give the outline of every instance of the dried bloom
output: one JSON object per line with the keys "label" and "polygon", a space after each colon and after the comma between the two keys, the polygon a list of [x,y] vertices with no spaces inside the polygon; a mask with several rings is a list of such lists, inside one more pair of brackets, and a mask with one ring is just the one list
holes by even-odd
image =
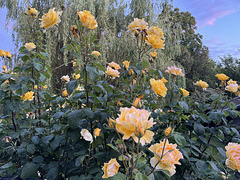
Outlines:
{"label": "dried bloom", "polygon": [[219,80],[224,81],[225,81],[229,79],[229,77],[224,74],[217,74],[215,75]]}
{"label": "dried bloom", "polygon": [[81,131],[81,135],[85,140],[90,142],[91,144],[93,142],[93,138],[90,132],[86,129],[82,129]]}
{"label": "dried bloom", "polygon": [[2,57],[6,57],[6,52],[4,50],[0,50],[0,56]]}
{"label": "dried bloom", "polygon": [[29,91],[23,96],[21,96],[21,99],[24,101],[29,100],[27,101],[32,101],[34,97],[33,94],[34,96],[34,92],[33,91]]}
{"label": "dried bloom", "polygon": [[150,52],[149,54],[152,58],[156,58],[157,56],[157,52]]}
{"label": "dried bloom", "polygon": [[27,11],[25,13],[30,17],[32,17],[37,18],[38,14],[38,11],[34,8],[30,8],[32,7],[28,6]]}
{"label": "dried bloom", "polygon": [[61,79],[64,84],[70,81],[70,77],[67,75],[63,76],[62,75]]}
{"label": "dried bloom", "polygon": [[113,159],[111,159],[108,163],[104,163],[104,167],[102,169],[104,172],[104,176],[103,174],[102,178],[108,178],[113,176],[116,175],[119,169],[120,165],[115,158]]}
{"label": "dried bloom", "polygon": [[200,87],[204,90],[206,90],[206,89],[209,85],[204,81],[200,80],[198,81],[194,84]]}
{"label": "dried bloom", "polygon": [[123,60],[123,64],[126,69],[128,69],[130,64],[130,62],[125,60],[124,62]]}
{"label": "dried bloom", "polygon": [[159,96],[165,97],[167,93],[167,89],[163,81],[161,80],[156,80],[152,78],[150,79],[150,83],[153,89],[154,93],[158,96],[161,95]]}
{"label": "dried bloom", "polygon": [[182,69],[181,68],[177,68],[174,64],[174,66],[171,66],[167,67],[167,68],[166,72],[175,76],[184,76],[183,72],[182,74]]}
{"label": "dried bloom", "polygon": [[169,136],[171,134],[172,130],[172,129],[173,128],[169,127],[165,129],[164,132],[165,136]]}
{"label": "dried bloom", "polygon": [[84,11],[77,12],[77,13],[79,17],[79,19],[82,24],[82,26],[92,30],[98,27],[97,21],[96,21],[94,16],[89,12],[91,11],[82,10]]}
{"label": "dried bloom", "polygon": [[149,150],[153,152],[154,154],[154,156],[150,161],[151,166],[154,167],[156,166],[156,170],[162,169],[164,170],[168,170],[170,174],[170,176],[174,175],[176,172],[175,168],[176,170],[175,164],[181,165],[182,164],[178,161],[181,159],[183,159],[183,155],[182,154],[177,148],[177,144],[169,144],[168,140],[166,140],[166,142],[164,150],[163,151],[164,143],[163,141],[160,141],[160,143],[157,143],[151,146],[150,146]]}
{"label": "dried bloom", "polygon": [[60,17],[58,16],[60,16],[62,12],[61,11],[57,11],[56,13],[55,8],[51,9],[47,12],[49,13],[47,13],[42,16],[41,23],[40,27],[45,29],[46,30],[61,22]]}
{"label": "dried bloom", "polygon": [[135,32],[146,30],[148,29],[148,23],[143,20],[145,19],[142,19],[134,18],[134,21],[129,24],[128,27],[129,30],[134,32],[137,31]]}
{"label": "dried bloom", "polygon": [[238,84],[228,84],[230,85],[226,86],[225,90],[230,91],[228,92],[236,93],[238,90]]}
{"label": "dried bloom", "polygon": [[64,90],[62,93],[63,96],[68,96],[68,94],[67,90]]}
{"label": "dried bloom", "polygon": [[114,70],[118,70],[121,69],[120,65],[114,62],[113,62],[109,63],[109,65],[110,67],[116,69]]}
{"label": "dried bloom", "polygon": [[227,83],[228,85],[233,84],[237,84],[237,81],[233,81],[231,78]]}
{"label": "dried bloom", "polygon": [[238,170],[239,174],[240,172],[240,144],[236,143],[227,143],[229,144],[225,147],[226,151],[226,155],[227,157],[226,162],[226,166],[233,170]]}
{"label": "dried bloom", "polygon": [[189,91],[185,90],[184,88],[180,88],[181,92],[181,93],[184,97],[189,96]]}
{"label": "dried bloom", "polygon": [[106,72],[108,75],[114,78],[116,77],[120,77],[119,76],[120,73],[116,70],[112,69],[110,66],[108,66]]}
{"label": "dried bloom", "polygon": [[100,52],[96,51],[94,51],[90,54],[93,55],[95,55],[99,57],[101,55]]}
{"label": "dried bloom", "polygon": [[75,37],[79,38],[78,32],[79,34],[78,29],[76,25],[73,25],[73,27],[72,25],[70,29],[72,33]]}
{"label": "dried bloom", "polygon": [[100,134],[101,129],[100,128],[96,128],[95,130],[94,128],[94,133],[95,137],[99,136]]}
{"label": "dried bloom", "polygon": [[23,46],[29,51],[30,51],[36,48],[36,45],[34,43],[30,42],[31,43],[27,43]]}
{"label": "dried bloom", "polygon": [[137,109],[134,107],[128,108],[124,107],[126,108],[120,108],[121,115],[120,113],[119,116],[116,120],[116,130],[120,133],[124,135],[122,139],[129,139],[131,136],[137,144],[139,140],[140,137],[140,142],[143,147],[146,143],[150,143],[152,141],[154,133],[148,129],[152,127],[155,123],[152,118],[149,121],[148,119],[151,113],[146,110],[142,109]]}

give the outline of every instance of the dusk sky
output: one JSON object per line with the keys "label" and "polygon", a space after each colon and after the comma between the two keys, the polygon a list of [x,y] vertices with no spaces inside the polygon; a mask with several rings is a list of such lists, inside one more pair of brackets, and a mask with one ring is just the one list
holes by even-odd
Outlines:
{"label": "dusk sky", "polygon": [[[240,17],[240,0],[174,0],[173,5],[179,9],[184,12],[189,11],[196,19],[198,28],[197,32],[203,35],[203,44],[209,47],[210,53],[210,57],[215,60],[219,60],[219,57],[230,54],[236,57],[240,58],[240,34],[239,36],[240,29],[240,25],[239,21]],[[9,25],[7,30],[5,27],[6,9],[0,9],[0,15],[1,19],[0,24],[0,49],[8,51],[13,52],[14,48],[14,43],[12,42],[12,38],[11,25]]]}

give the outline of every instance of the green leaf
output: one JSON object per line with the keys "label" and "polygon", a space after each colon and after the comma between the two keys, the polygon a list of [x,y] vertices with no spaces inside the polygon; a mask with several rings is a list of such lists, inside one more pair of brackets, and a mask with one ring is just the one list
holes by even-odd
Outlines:
{"label": "green leaf", "polygon": [[145,175],[139,172],[138,172],[135,177],[135,180],[148,180],[148,177]]}
{"label": "green leaf", "polygon": [[53,119],[59,119],[61,117],[63,117],[61,116],[65,113],[63,112],[57,112],[53,115]]}
{"label": "green leaf", "polygon": [[196,162],[196,166],[197,168],[200,172],[204,172],[208,170],[209,168],[208,164],[204,161],[200,160]]}
{"label": "green leaf", "polygon": [[237,106],[234,102],[230,102],[228,106],[230,109],[234,110],[238,107]]}
{"label": "green leaf", "polygon": [[181,146],[185,146],[186,142],[186,140],[184,136],[183,136],[179,133],[174,133],[173,136],[177,144]]}
{"label": "green leaf", "polygon": [[32,163],[28,163],[23,166],[21,173],[21,178],[25,180],[25,179],[30,178],[34,178],[38,177],[37,174],[38,166],[35,164],[31,162]]}
{"label": "green leaf", "polygon": [[85,113],[84,114],[83,110],[77,110],[70,112],[67,116],[69,126],[73,129],[78,128],[80,126],[82,119],[83,118]]}
{"label": "green leaf", "polygon": [[74,81],[69,81],[66,85],[67,91],[69,96],[70,95],[71,95],[73,91],[77,86],[77,80],[72,80]]}
{"label": "green leaf", "polygon": [[33,62],[33,65],[36,70],[41,71],[41,69],[44,67],[39,63]]}
{"label": "green leaf", "polygon": [[203,135],[205,132],[205,128],[202,124],[196,123],[194,125],[194,131],[195,131],[197,135]]}
{"label": "green leaf", "polygon": [[28,144],[27,147],[27,152],[31,154],[34,154],[35,152],[35,145],[33,144]]}
{"label": "green leaf", "polygon": [[89,108],[85,108],[83,109],[87,117],[92,118],[94,117],[94,112]]}
{"label": "green leaf", "polygon": [[80,156],[76,159],[75,164],[76,167],[79,167],[81,165],[85,158],[85,154],[84,156]]}
{"label": "green leaf", "polygon": [[96,69],[97,68],[95,68],[91,66],[87,66],[86,69],[88,77],[94,81],[94,79],[95,81],[98,76],[98,73]]}
{"label": "green leaf", "polygon": [[125,175],[119,172],[117,174],[112,177],[108,178],[110,180],[126,180],[127,179]]}
{"label": "green leaf", "polygon": [[52,179],[53,180],[57,178],[59,173],[58,169],[58,165],[57,167],[53,167],[49,168],[49,170],[47,174],[46,175],[45,177],[44,175],[44,179],[48,179],[48,180]]}
{"label": "green leaf", "polygon": [[44,82],[46,79],[45,74],[44,76],[41,72],[39,79],[40,82]]}
{"label": "green leaf", "polygon": [[106,144],[114,150],[120,153],[120,152],[115,146],[111,144]]}
{"label": "green leaf", "polygon": [[181,108],[185,111],[188,111],[189,107],[188,109],[188,104],[187,103],[183,101],[179,101],[178,103]]}

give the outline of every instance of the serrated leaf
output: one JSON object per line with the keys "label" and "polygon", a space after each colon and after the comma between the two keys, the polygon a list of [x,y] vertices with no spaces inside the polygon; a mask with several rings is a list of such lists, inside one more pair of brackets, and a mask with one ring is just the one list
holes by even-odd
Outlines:
{"label": "serrated leaf", "polygon": [[23,166],[21,173],[21,178],[25,180],[25,179],[30,178],[34,178],[38,177],[37,174],[38,166],[34,163],[30,162],[32,163],[28,163]]}

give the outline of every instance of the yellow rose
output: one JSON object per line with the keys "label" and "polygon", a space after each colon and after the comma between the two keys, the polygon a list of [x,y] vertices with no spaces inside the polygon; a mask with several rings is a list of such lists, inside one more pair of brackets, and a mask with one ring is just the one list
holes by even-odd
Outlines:
{"label": "yellow rose", "polygon": [[238,84],[228,84],[230,85],[226,86],[225,90],[230,91],[228,92],[236,93],[238,90]]}
{"label": "yellow rose", "polygon": [[29,51],[30,51],[36,48],[36,45],[35,44],[30,42],[31,43],[27,43],[23,46]]}
{"label": "yellow rose", "polygon": [[123,61],[123,64],[126,69],[128,69],[130,64],[130,62],[128,61]]}
{"label": "yellow rose", "polygon": [[100,130],[100,128],[96,128],[94,131],[95,138],[96,137],[100,135],[101,128]]}
{"label": "yellow rose", "polygon": [[66,83],[70,81],[70,77],[67,75],[63,76],[62,75],[61,79],[63,83]]}
{"label": "yellow rose", "polygon": [[85,10],[83,11],[77,12],[77,13],[79,17],[79,19],[82,24],[82,26],[92,30],[93,29],[97,28],[98,26],[97,21],[96,21],[94,16],[89,12],[91,11],[87,11]]}
{"label": "yellow rose", "polygon": [[34,98],[33,94],[34,96],[34,92],[33,91],[29,91],[23,96],[21,96],[21,99],[25,101],[28,100],[28,101],[32,101]]}
{"label": "yellow rose", "polygon": [[93,55],[100,56],[101,55],[100,52],[96,51],[94,51],[90,54]]}
{"label": "yellow rose", "polygon": [[224,81],[225,81],[229,79],[229,77],[224,74],[217,74],[215,75],[219,80]]}
{"label": "yellow rose", "polygon": [[38,87],[37,85],[34,85],[34,88],[35,90],[39,88]]}
{"label": "yellow rose", "polygon": [[194,84],[200,87],[204,89],[202,90],[206,90],[206,89],[209,85],[204,81],[200,80],[198,81]]}
{"label": "yellow rose", "polygon": [[189,96],[189,91],[185,90],[184,88],[180,88],[181,92],[181,93],[184,97]]}
{"label": "yellow rose", "polygon": [[2,57],[6,57],[6,52],[4,50],[0,50],[0,56]]}
{"label": "yellow rose", "polygon": [[157,49],[163,49],[165,45],[164,44],[164,38],[162,29],[161,29],[158,27],[152,26],[154,27],[150,27],[147,31],[147,35],[145,41],[148,44],[152,46],[152,48]]}
{"label": "yellow rose", "polygon": [[226,151],[227,160],[226,161],[226,166],[231,169],[234,170],[238,170],[239,174],[240,172],[240,144],[236,143],[227,143],[229,144],[225,147]]}
{"label": "yellow rose", "polygon": [[163,32],[163,30],[156,26],[154,26],[150,27],[147,31],[147,35],[155,35],[162,38],[163,39],[164,39]]}
{"label": "yellow rose", "polygon": [[68,96],[68,94],[67,90],[64,90],[62,93],[63,96]]}
{"label": "yellow rose", "polygon": [[9,51],[5,51],[7,57],[10,58],[12,57],[11,53]]}
{"label": "yellow rose", "polygon": [[182,69],[181,68],[177,68],[174,64],[174,66],[171,66],[167,67],[167,68],[166,72],[175,76],[184,76],[183,72],[182,74]]}
{"label": "yellow rose", "polygon": [[73,62],[73,67],[76,67],[77,65],[77,63],[75,62]]}
{"label": "yellow rose", "polygon": [[74,72],[73,77],[75,80],[76,80],[80,78],[80,74],[75,74]]}
{"label": "yellow rose", "polygon": [[89,141],[91,144],[93,142],[93,138],[90,132],[86,129],[82,129],[81,132],[81,136],[82,136],[84,140]]}
{"label": "yellow rose", "polygon": [[149,54],[152,58],[156,58],[157,56],[157,52],[150,52]]}
{"label": "yellow rose", "polygon": [[45,29],[46,30],[61,22],[60,17],[58,16],[60,16],[62,12],[61,11],[57,11],[56,13],[55,8],[51,9],[47,12],[49,13],[47,13],[42,16],[41,23],[40,27]]}
{"label": "yellow rose", "polygon": [[38,12],[35,8],[31,8],[29,5],[26,12],[25,12],[28,16],[36,18],[38,16]]}
{"label": "yellow rose", "polygon": [[108,122],[109,126],[109,127],[114,128],[114,127],[116,123],[117,122],[113,119],[109,118]]}
{"label": "yellow rose", "polygon": [[145,19],[142,19],[134,18],[134,21],[129,24],[128,27],[129,30],[134,32],[139,30],[140,31],[148,29],[148,23],[143,20]]}
{"label": "yellow rose", "polygon": [[46,85],[44,85],[43,88],[46,89],[49,87]]}
{"label": "yellow rose", "polygon": [[173,128],[169,127],[165,129],[164,132],[165,136],[169,136],[171,134],[172,130],[172,129]]}
{"label": "yellow rose", "polygon": [[117,70],[112,69],[110,66],[108,66],[106,72],[108,75],[114,77],[112,78],[119,77],[119,73],[120,74]]}
{"label": "yellow rose", "polygon": [[114,70],[118,70],[121,69],[120,65],[114,62],[113,62],[109,63],[109,65],[110,67],[116,69]]}
{"label": "yellow rose", "polygon": [[137,144],[139,140],[140,137],[140,142],[143,147],[146,143],[150,143],[152,141],[154,133],[148,129],[152,127],[155,123],[152,118],[149,121],[148,119],[151,113],[146,110],[142,109],[137,109],[134,107],[128,108],[124,107],[126,108],[120,108],[121,115],[120,113],[119,117],[116,120],[116,130],[120,133],[124,135],[122,139],[129,139],[131,136]]}
{"label": "yellow rose", "polygon": [[165,97],[167,93],[167,89],[163,81],[161,80],[156,80],[152,78],[150,79],[150,83],[155,94],[158,96],[161,95],[159,96]]}
{"label": "yellow rose", "polygon": [[104,172],[104,176],[103,174],[102,178],[108,178],[113,176],[116,175],[119,169],[120,165],[115,158],[113,159],[111,159],[108,163],[104,163],[104,167],[102,169]]}
{"label": "yellow rose", "polygon": [[237,84],[237,81],[233,81],[231,78],[227,83],[228,85],[233,84]]}
{"label": "yellow rose", "polygon": [[130,69],[129,71],[129,75],[135,74],[134,73],[133,69]]}
{"label": "yellow rose", "polygon": [[[183,159],[183,156],[181,152],[177,149],[177,145],[175,144],[169,144],[168,140],[166,140],[166,142],[164,150],[163,149],[164,145],[164,142],[162,141],[159,142],[161,143],[157,143],[151,146],[150,146],[149,150],[153,152],[154,154],[154,156],[150,161],[151,166],[154,167],[156,166],[156,170],[161,170],[159,169],[168,170],[170,174],[170,176],[171,176],[175,174],[176,170],[175,164],[181,165],[182,164],[178,161],[181,159]],[[164,154],[164,156],[161,155]],[[165,151],[163,152],[161,151]]]}

